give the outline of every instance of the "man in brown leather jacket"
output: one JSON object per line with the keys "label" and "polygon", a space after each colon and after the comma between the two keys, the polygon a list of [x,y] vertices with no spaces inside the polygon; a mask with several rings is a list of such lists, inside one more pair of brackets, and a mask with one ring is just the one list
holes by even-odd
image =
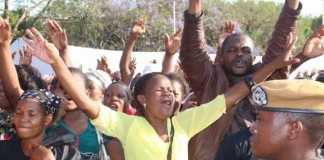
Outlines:
{"label": "man in brown leather jacket", "polygon": [[[257,67],[252,65],[254,48],[254,43],[247,35],[241,34],[235,34],[228,37],[223,43],[217,62],[213,63],[207,54],[207,46],[204,34],[203,23],[202,0],[189,0],[189,9],[184,14],[185,20],[182,41],[182,45],[180,51],[180,58],[183,69],[188,79],[190,86],[193,90],[198,98],[200,104],[206,103],[216,97],[217,95],[222,94],[231,86],[247,75],[253,73]],[[190,141],[189,148],[189,160],[214,160],[216,151],[217,151],[224,135],[238,132],[243,129],[249,127],[247,122],[252,122],[255,118],[253,109],[246,99],[236,105],[242,107],[237,107],[224,115],[212,125],[197,135]],[[268,63],[286,50],[289,43],[290,35],[296,31],[296,21],[302,7],[298,0],[286,0],[285,4],[276,25],[264,57],[263,58],[263,64]],[[275,72],[271,79],[286,78],[288,69],[284,68]]]}

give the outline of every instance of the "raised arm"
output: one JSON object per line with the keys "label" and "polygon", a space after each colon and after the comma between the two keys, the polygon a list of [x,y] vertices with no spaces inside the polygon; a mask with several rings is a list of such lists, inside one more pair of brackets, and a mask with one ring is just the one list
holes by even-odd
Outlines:
{"label": "raised arm", "polygon": [[[182,112],[175,116],[175,119],[180,125],[185,130],[189,137],[191,137],[207,127],[222,116],[226,111],[231,111],[232,107],[250,93],[250,89],[244,81],[238,83],[231,88],[226,91],[224,95],[219,95],[213,100],[199,107],[196,107]],[[296,63],[300,60],[297,59],[289,60],[289,57],[291,53],[291,46],[287,51],[279,57],[274,60],[270,63],[264,66],[255,72],[252,77],[257,83],[263,81],[269,77],[276,69],[289,65]]]}
{"label": "raised arm", "polygon": [[68,41],[67,34],[66,36],[66,31],[54,20],[48,20],[47,25],[47,33],[50,39],[55,46],[59,51],[61,57],[67,66],[71,66],[72,64],[71,60],[69,56]]}
{"label": "raised arm", "polygon": [[141,34],[145,33],[145,24],[144,19],[141,19],[137,22],[136,22],[132,29],[126,45],[123,52],[120,62],[120,69],[122,81],[126,84],[130,84],[131,81],[133,77],[132,77],[133,75],[130,67],[131,61],[131,57],[133,50],[133,49],[138,38]]}
{"label": "raised arm", "polygon": [[207,53],[207,46],[203,26],[202,0],[189,0],[189,6],[188,10],[184,14],[184,25],[181,43],[180,51],[180,55],[181,65],[183,70],[187,76],[188,81],[190,86],[197,95],[204,92],[205,87],[207,79],[213,74],[213,63]]}
{"label": "raised arm", "polygon": [[19,63],[21,65],[26,65],[30,66],[32,62],[32,52],[30,48],[29,47],[25,47],[25,48],[22,49],[24,50],[20,50],[18,51],[20,56]]}
{"label": "raised arm", "polygon": [[[272,37],[269,42],[268,45],[265,56],[263,58],[263,63],[265,64],[269,63],[274,59],[282,54],[289,44],[289,38],[291,35],[296,33],[297,25],[297,20],[301,10],[302,6],[299,1],[300,0],[286,0],[286,2],[278,19],[274,28],[274,30],[272,34]],[[288,69],[288,65],[287,67],[281,69],[272,77],[275,78],[287,78]]]}
{"label": "raised arm", "polygon": [[315,31],[307,40],[304,45],[303,51],[297,55],[297,58],[301,59],[301,63],[299,63],[295,65],[294,64],[292,68],[293,70],[295,69],[304,62],[310,59],[315,58],[324,54],[324,44],[321,44],[324,42],[322,42],[324,38],[324,25],[321,25],[318,30]]}
{"label": "raised arm", "polygon": [[20,86],[18,77],[13,61],[12,56],[10,52],[11,32],[11,28],[8,20],[4,20],[0,17],[0,73],[5,93],[10,103],[10,110],[17,105],[16,104],[18,99],[23,92],[23,91]]}
{"label": "raised arm", "polygon": [[106,56],[102,56],[101,58],[97,60],[97,70],[101,70],[105,72],[109,75],[112,80],[113,78],[113,74],[110,68],[110,66],[108,60]]}
{"label": "raised arm", "polygon": [[34,28],[30,29],[31,34],[30,39],[25,39],[31,48],[38,52],[33,52],[33,55],[37,57],[46,63],[50,64],[54,70],[61,84],[65,90],[72,98],[76,103],[80,109],[84,111],[89,118],[93,119],[97,117],[99,113],[99,105],[94,101],[89,98],[84,91],[83,92],[73,78],[71,73],[64,62],[61,58],[57,49],[52,43],[45,41],[41,34]]}
{"label": "raised arm", "polygon": [[178,29],[178,31],[173,35],[171,37],[167,34],[166,33],[165,40],[165,53],[162,66],[162,72],[166,74],[171,73],[176,71],[177,62],[177,58],[176,54],[178,51],[180,47],[181,43],[181,39],[182,29]]}

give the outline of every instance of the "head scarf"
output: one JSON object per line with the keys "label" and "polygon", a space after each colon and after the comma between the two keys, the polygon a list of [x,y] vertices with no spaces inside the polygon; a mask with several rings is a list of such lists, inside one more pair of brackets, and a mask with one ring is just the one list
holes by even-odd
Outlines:
{"label": "head scarf", "polygon": [[47,90],[43,89],[39,89],[41,90],[28,90],[23,93],[18,100],[31,99],[35,100],[40,103],[42,107],[44,107],[46,114],[55,114],[58,110],[61,102],[61,98],[60,98],[51,92]]}

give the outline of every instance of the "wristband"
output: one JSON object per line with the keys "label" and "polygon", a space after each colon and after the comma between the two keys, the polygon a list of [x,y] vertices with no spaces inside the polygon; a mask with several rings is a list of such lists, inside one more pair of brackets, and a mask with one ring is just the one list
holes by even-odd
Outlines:
{"label": "wristband", "polygon": [[254,81],[252,76],[250,75],[244,77],[244,81],[248,88],[251,90],[254,85],[256,85],[256,82]]}

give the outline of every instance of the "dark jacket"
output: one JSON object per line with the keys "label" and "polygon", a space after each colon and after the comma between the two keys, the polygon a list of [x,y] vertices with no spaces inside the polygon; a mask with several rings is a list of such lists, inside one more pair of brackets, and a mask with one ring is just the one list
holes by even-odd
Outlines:
{"label": "dark jacket", "polygon": [[63,129],[57,128],[55,134],[52,134],[48,132],[47,133],[43,141],[43,144],[47,147],[52,148],[52,151],[57,160],[81,160],[81,155],[79,151],[73,144],[75,143],[76,139],[76,137],[67,131]]}
{"label": "dark jacket", "polygon": [[250,149],[250,146],[249,139],[251,136],[249,129],[245,129],[229,136],[225,136],[223,141],[218,152],[217,158],[214,160],[251,160],[252,158],[252,153]]}
{"label": "dark jacket", "polygon": [[[81,160],[81,156],[78,150],[73,146],[71,142],[73,142],[74,138],[69,136],[63,136],[60,134],[56,134],[58,135],[51,135],[51,137],[45,136],[46,137],[43,142],[43,143],[47,148],[51,148],[51,150],[53,153],[56,160]],[[21,141],[17,136],[13,136],[12,138],[13,139],[0,141],[0,154],[1,160],[29,160],[30,158],[25,156],[21,147]]]}
{"label": "dark jacket", "polygon": [[[184,19],[185,19],[183,32],[182,43],[180,51],[180,58],[183,69],[187,77],[188,82],[198,98],[199,104],[207,103],[219,95],[224,93],[229,87],[229,83],[222,65],[212,62],[207,54],[207,46],[204,33],[203,24],[203,15],[192,15],[185,12]],[[242,117],[234,115],[243,115],[234,108],[232,111],[226,114],[192,139],[189,144],[189,160],[214,160],[216,151],[217,151],[224,135],[234,125],[238,126],[243,123]],[[272,38],[269,42],[268,48],[264,57],[263,58],[263,64],[268,63],[286,50],[290,33],[296,31],[296,21],[301,9],[301,4],[297,11],[290,9],[286,3],[273,32]],[[287,67],[274,73],[272,77],[273,79],[286,78],[288,73]],[[253,120],[253,112],[251,107],[246,107],[250,109],[244,111],[251,116],[243,116],[243,118],[252,117],[249,121]],[[236,129],[232,128],[233,131],[239,131],[241,128]],[[243,104],[247,102],[242,102],[238,106]],[[234,121],[234,117],[238,117]]]}

